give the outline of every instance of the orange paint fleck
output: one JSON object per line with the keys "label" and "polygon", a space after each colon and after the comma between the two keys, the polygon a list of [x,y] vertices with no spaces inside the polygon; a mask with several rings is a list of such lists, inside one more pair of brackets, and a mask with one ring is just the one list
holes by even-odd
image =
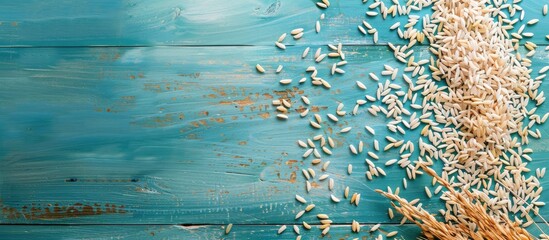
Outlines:
{"label": "orange paint fleck", "polygon": [[241,107],[246,106],[252,105],[254,103],[249,96],[243,99],[230,101],[224,101],[218,102],[223,105],[228,105],[235,104]]}
{"label": "orange paint fleck", "polygon": [[225,119],[221,118],[214,118],[214,120],[218,123],[224,123],[225,121]]}
{"label": "orange paint fleck", "polygon": [[290,177],[288,181],[291,183],[295,183],[296,181],[296,173],[294,170],[290,175]]}
{"label": "orange paint fleck", "polygon": [[297,163],[297,160],[295,160],[291,159],[291,160],[286,161],[286,165],[290,166],[290,167],[295,163]]}
{"label": "orange paint fleck", "polygon": [[268,112],[264,112],[266,113],[262,113],[258,114],[261,118],[266,119],[270,117],[270,113]]}

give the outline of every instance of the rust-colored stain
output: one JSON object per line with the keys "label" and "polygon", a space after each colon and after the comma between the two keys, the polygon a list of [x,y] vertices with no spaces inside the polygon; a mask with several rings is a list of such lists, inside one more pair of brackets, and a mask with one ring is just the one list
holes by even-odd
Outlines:
{"label": "rust-colored stain", "polygon": [[247,145],[247,141],[241,141],[237,144],[242,145]]}
{"label": "rust-colored stain", "polygon": [[230,101],[221,101],[220,104],[225,105],[235,104],[241,107],[246,106],[252,105],[254,103],[249,96],[243,99]]}
{"label": "rust-colored stain", "polygon": [[311,186],[314,188],[320,188],[321,187],[317,182],[313,181],[312,183],[311,181]]}
{"label": "rust-colored stain", "polygon": [[198,113],[200,114],[198,115],[208,116],[209,114],[209,112],[207,111],[202,111]]}
{"label": "rust-colored stain", "polygon": [[[193,83],[188,83],[179,81],[165,82],[169,80],[159,83],[143,83],[143,88],[144,90],[158,93],[165,92],[179,91],[184,90],[186,86],[184,85],[189,85]],[[130,75],[131,80],[132,79],[136,79],[134,75]],[[138,75],[138,77],[145,77],[142,75]]]}
{"label": "rust-colored stain", "polygon": [[269,112],[266,112],[258,114],[261,118],[266,119],[270,117],[270,113]]}
{"label": "rust-colored stain", "polygon": [[301,106],[295,110],[299,113],[305,112],[304,111],[308,108],[306,108],[302,106]]}
{"label": "rust-colored stain", "polygon": [[219,95],[223,97],[227,96],[227,94],[224,89],[225,88],[219,87],[221,88],[214,88],[216,87],[213,88],[211,89]]}
{"label": "rust-colored stain", "polygon": [[279,91],[273,91],[275,95],[276,95],[282,98],[292,98],[296,96],[296,95],[300,95],[304,93],[304,90],[302,90],[297,87],[293,87],[292,89],[288,89]]}
{"label": "rust-colored stain", "polygon": [[236,116],[231,116],[231,120],[237,120],[238,118],[238,116],[234,115]]}
{"label": "rust-colored stain", "polygon": [[250,165],[249,164],[241,163],[237,165],[240,165],[238,166],[245,167],[249,167]]}
{"label": "rust-colored stain", "polygon": [[145,91],[146,90],[156,92],[161,92],[161,86],[159,84],[155,84],[145,83],[143,86]]}
{"label": "rust-colored stain", "polygon": [[292,173],[291,171],[290,177],[288,181],[291,183],[295,183],[296,181],[296,173],[294,170]]}
{"label": "rust-colored stain", "polygon": [[224,123],[225,121],[225,119],[223,118],[211,118],[210,120],[214,121],[218,123]]}
{"label": "rust-colored stain", "polygon": [[327,108],[327,106],[312,106],[310,110],[312,112],[319,112],[321,110],[326,110]]}
{"label": "rust-colored stain", "polygon": [[29,206],[25,205],[19,210],[13,207],[5,206],[0,204],[2,211],[2,217],[13,220],[23,218],[29,220],[46,220],[68,218],[83,217],[88,216],[108,214],[123,214],[127,213],[124,205],[118,205],[107,203],[103,205],[98,203],[92,204],[87,204],[77,203],[67,206],[63,206],[57,203],[55,204],[47,204],[46,206],[42,207],[34,205]]}
{"label": "rust-colored stain", "polygon": [[290,167],[292,167],[293,164],[299,162],[296,160],[291,159],[285,162],[287,163],[284,163]]}
{"label": "rust-colored stain", "polygon": [[272,95],[268,93],[263,93],[265,94],[262,94],[265,99],[271,99],[274,97]]}
{"label": "rust-colored stain", "polygon": [[159,125],[157,126],[166,126],[170,125],[171,122],[173,122],[173,118],[172,114],[165,114],[164,116],[160,116],[156,117],[153,118],[153,121]]}
{"label": "rust-colored stain", "polygon": [[13,27],[17,27],[18,26],[18,22],[14,22],[16,21],[12,22],[11,24]]}

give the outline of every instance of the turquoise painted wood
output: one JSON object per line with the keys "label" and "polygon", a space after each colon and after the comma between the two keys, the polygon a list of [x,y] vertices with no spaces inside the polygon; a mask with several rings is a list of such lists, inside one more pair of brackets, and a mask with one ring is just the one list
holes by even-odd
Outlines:
{"label": "turquoise painted wood", "polygon": [[[263,239],[292,240],[297,236],[290,227],[282,235],[277,235],[277,231],[280,226],[272,225],[234,225],[230,233],[225,235],[225,226],[207,225],[190,226],[172,225],[124,225],[102,226],[78,225],[80,226],[45,226],[41,225],[9,226],[0,226],[0,232],[8,239],[19,239],[26,238],[30,236],[34,239],[40,240],[45,239],[121,239],[195,239],[199,240],[218,239],[233,239],[237,240],[242,239]],[[370,240],[375,238],[379,234],[383,235],[391,231],[398,230],[399,234],[392,239],[398,240],[409,239],[408,236],[419,235],[419,230],[415,225],[407,224],[402,226],[396,225],[384,225],[376,232],[370,234],[369,229],[372,225],[362,225],[360,233],[351,233],[349,225],[342,225],[332,226],[329,234],[323,237],[321,235],[321,231],[315,226],[310,230],[306,230],[301,226],[299,226],[302,239],[348,239],[357,238]]]}
{"label": "turquoise painted wood", "polygon": [[[191,4],[179,1],[94,1],[90,2],[66,1],[55,2],[58,6],[36,1],[31,4],[6,1],[0,11],[0,166],[0,238],[13,239],[91,238],[102,239],[117,237],[131,239],[156,237],[165,239],[190,238],[204,239],[223,238],[222,226],[228,223],[236,224],[228,239],[275,238],[278,225],[300,223],[293,218],[304,206],[295,201],[294,194],[299,193],[318,206],[301,220],[313,223],[317,213],[329,213],[336,224],[348,224],[354,219],[366,224],[383,223],[387,229],[399,229],[404,239],[415,238],[419,232],[414,226],[395,227],[401,218],[388,219],[386,211],[390,203],[372,191],[377,188],[401,187],[405,172],[396,166],[384,168],[388,176],[368,182],[364,175],[364,156],[351,156],[346,146],[361,139],[370,150],[375,137],[385,146],[385,135],[417,141],[416,134],[401,135],[386,132],[386,118],[370,116],[363,106],[357,116],[344,116],[339,123],[321,131],[312,129],[296,112],[302,105],[300,95],[307,95],[315,106],[314,111],[324,116],[343,102],[350,113],[356,99],[375,92],[376,83],[367,77],[368,72],[380,72],[385,64],[400,66],[385,46],[371,46],[371,37],[362,37],[355,28],[364,18],[364,6],[358,1],[336,1],[328,11],[321,34],[313,37],[313,25],[321,11],[308,1],[240,1],[233,3],[218,1],[203,1],[217,6],[207,8],[199,2]],[[301,169],[310,166],[310,159],[301,159],[302,151],[294,141],[323,133],[332,137],[338,142],[332,156],[322,156],[332,162],[327,172],[336,180],[335,195],[342,196],[345,185],[362,194],[361,204],[357,208],[345,202],[334,204],[330,202],[327,182],[319,182],[311,194],[306,194]],[[328,76],[333,59],[314,65],[311,53],[306,60],[299,57],[306,46],[327,50],[326,44],[340,41],[354,45],[344,47],[348,62],[345,75]],[[298,79],[307,75],[303,69],[313,64],[333,86],[331,91],[308,84],[280,86],[277,81],[284,78]],[[422,176],[400,194],[409,198],[421,198],[425,207],[434,211],[442,206],[439,200],[426,198],[422,187],[431,183],[430,178]],[[280,33],[309,23],[306,37],[282,52],[271,45]],[[528,165],[532,169],[546,166],[549,159],[548,139],[531,140],[534,160]],[[278,121],[271,100],[290,96],[294,105],[288,121]],[[386,29],[392,22],[371,19],[370,23],[380,25],[380,39],[394,41],[397,34]],[[541,45],[533,64],[534,74],[549,62],[548,56]],[[543,26],[548,21],[543,19],[529,31],[537,32],[533,42],[545,45]],[[348,225],[334,228],[328,238],[352,238]],[[522,5],[534,17],[540,17],[542,3],[527,2]],[[398,153],[393,150],[381,154],[381,161],[397,157]],[[336,132],[347,125],[360,130],[344,135]],[[377,134],[374,138],[363,129],[365,123],[376,128]],[[368,90],[362,91],[354,87],[357,78],[366,83]],[[260,62],[267,70],[267,74],[258,74],[253,67]],[[319,238],[319,230],[304,235],[306,240]],[[426,47],[417,47],[416,56],[429,55]],[[350,176],[345,173],[348,162],[354,164],[354,173]],[[278,239],[292,239],[296,236],[289,230]],[[549,135],[549,127],[545,125],[539,128],[544,136]],[[548,111],[546,104],[537,109],[540,114]],[[285,66],[279,75],[274,70],[280,64]],[[542,185],[548,190],[549,182],[543,178]],[[549,214],[542,208],[541,214],[548,219]],[[174,224],[186,224],[194,227],[181,227]],[[541,89],[549,91],[545,81]],[[118,47],[90,47],[104,45]]]}
{"label": "turquoise painted wood", "polygon": [[[324,158],[332,161],[329,172],[337,182],[336,191],[340,196],[346,184],[364,196],[360,208],[344,203],[330,204],[326,183],[320,183],[319,189],[307,196],[304,190],[304,182],[299,170],[310,165],[308,160],[301,160],[302,150],[295,145],[295,140],[322,133],[313,130],[293,112],[288,122],[274,120],[274,110],[270,103],[278,95],[304,91],[323,114],[335,109],[339,100],[350,106],[365,93],[354,87],[354,80],[363,77],[370,71],[381,71],[383,63],[396,64],[385,47],[354,46],[344,49],[355,54],[349,54],[347,70],[353,70],[340,77],[329,78],[335,87],[329,91],[306,84],[283,87],[276,82],[279,78],[298,77],[311,60],[294,59],[301,49],[290,47],[280,58],[272,47],[212,47],[98,48],[29,48],[0,50],[3,87],[0,94],[2,136],[1,191],[4,223],[95,223],[224,224],[228,223],[265,224],[294,223],[293,217],[302,207],[294,201],[293,193],[305,195],[319,207],[303,219],[311,221],[314,213],[328,212],[336,222],[348,223],[354,218],[366,223],[391,222],[386,216],[387,202],[370,189],[401,186],[404,170],[394,167],[385,168],[389,176],[372,182],[365,180],[363,156],[351,157],[346,147],[346,143],[363,139],[370,150],[373,139],[362,129],[359,134],[341,135],[324,131],[339,142],[331,157]],[[357,117],[346,116],[334,129],[351,126],[361,130],[365,121],[379,132],[376,137],[384,144],[385,119],[371,116],[362,109]],[[531,146],[536,152],[531,168],[542,167],[547,160],[547,140],[532,140]],[[423,185],[429,184],[430,179],[424,176],[403,192],[404,196],[424,198]],[[270,73],[259,75],[252,67],[255,62],[262,62]],[[349,161],[355,166],[355,173],[349,176],[344,172]],[[370,95],[374,91],[376,82],[364,79]],[[440,207],[438,200],[422,199],[427,206]],[[287,66],[281,74],[275,74],[273,68],[281,63]],[[386,160],[397,156],[397,152],[391,151],[381,156]],[[76,208],[72,212],[62,208],[55,214],[55,205]],[[297,109],[301,104],[298,97],[292,97]],[[319,64],[318,68],[329,67],[327,62]],[[547,133],[548,127],[542,126],[542,134]],[[534,70],[542,67],[537,61]],[[412,137],[391,134],[395,137]],[[547,111],[543,105],[539,111]],[[426,54],[425,49],[417,54]]]}
{"label": "turquoise painted wood", "polygon": [[[305,28],[305,36],[300,41],[286,40],[288,44],[304,45],[313,44],[321,45],[338,41],[348,44],[372,44],[372,36],[362,36],[357,27],[364,19],[380,31],[380,43],[399,42],[396,31],[388,31],[389,26],[398,21],[405,25],[406,17],[389,17],[385,22],[379,17],[367,17],[368,4],[362,4],[360,0],[333,0],[330,8],[326,10],[318,9],[311,0],[295,0],[291,1],[273,0],[258,1],[254,0],[225,1],[219,0],[186,1],[172,0],[155,1],[139,0],[114,1],[106,0],[83,1],[59,0],[52,4],[47,1],[34,0],[22,1],[3,0],[0,10],[0,45],[11,46],[77,46],[100,45],[119,46],[194,45],[267,45],[272,46],[280,34],[295,28]],[[536,34],[529,40],[541,45],[547,43],[544,19],[541,10],[546,1],[524,1],[521,5],[527,13],[524,22],[537,17],[542,21],[536,25],[525,29]],[[322,30],[319,35],[314,32],[314,25],[321,13],[326,13],[326,19],[321,21]],[[429,13],[429,8],[415,14],[422,16]]]}
{"label": "turquoise painted wood", "polygon": [[[278,225],[234,225],[230,233],[225,235],[225,226],[211,225],[197,225],[193,226],[171,225],[105,225],[101,226],[93,225],[74,225],[62,226],[40,225],[20,225],[14,226],[0,225],[0,232],[5,239],[35,239],[39,240],[58,239],[150,239],[195,239],[199,240],[220,239],[232,239],[236,240],[245,239],[266,239],[289,240],[294,240],[297,236],[290,227],[282,235],[277,235]],[[325,237],[321,236],[321,231],[315,226],[310,230],[306,230],[300,225],[300,232],[303,240],[314,239],[352,239],[357,238],[361,239],[372,240],[381,233],[384,237],[386,233],[393,231],[399,231],[399,235],[390,239],[399,240],[407,240],[412,239],[420,234],[419,228],[412,224],[399,225],[389,224],[383,224],[378,231],[371,233],[368,231],[372,225],[362,225],[360,233],[351,233],[349,225],[338,225],[332,226],[330,232]],[[539,230],[533,228],[530,232],[536,236],[540,234]]]}

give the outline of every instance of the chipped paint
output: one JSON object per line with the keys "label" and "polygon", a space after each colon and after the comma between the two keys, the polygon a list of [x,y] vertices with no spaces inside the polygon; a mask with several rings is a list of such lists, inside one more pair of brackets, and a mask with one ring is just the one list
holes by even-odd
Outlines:
{"label": "chipped paint", "polygon": [[23,205],[20,209],[0,204],[2,211],[1,217],[11,220],[21,219],[32,220],[47,220],[67,218],[85,217],[89,216],[109,214],[123,214],[127,213],[124,205],[117,205],[108,203],[102,204],[97,203],[93,204],[87,204],[77,203],[70,205],[64,205],[57,203],[52,204],[30,205]]}

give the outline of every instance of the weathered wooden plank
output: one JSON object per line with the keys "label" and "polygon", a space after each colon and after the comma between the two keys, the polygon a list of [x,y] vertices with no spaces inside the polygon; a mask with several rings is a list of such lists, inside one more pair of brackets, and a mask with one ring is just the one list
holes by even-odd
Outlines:
{"label": "weathered wooden plank", "polygon": [[[0,236],[4,239],[72,239],[191,239],[277,239],[281,240],[290,239],[295,239],[297,236],[290,225],[284,233],[278,236],[277,231],[280,226],[276,225],[233,225],[231,232],[225,235],[225,226],[213,225],[184,226],[180,225],[91,225],[63,226],[39,225],[19,225],[15,226],[5,225],[0,225]],[[360,233],[352,233],[349,225],[340,225],[332,226],[329,232],[326,236],[321,236],[321,230],[317,229],[318,226],[313,225],[313,229],[307,230],[300,226],[300,232],[303,239],[349,239],[353,238],[368,239],[372,239],[379,234],[383,235],[392,231],[399,231],[398,235],[392,239],[416,239],[420,234],[419,228],[414,225],[408,224],[400,226],[391,224],[381,225],[378,231],[372,233],[368,232],[371,225],[363,225]]]}
{"label": "weathered wooden plank", "polygon": [[[292,225],[288,225],[286,231],[280,235],[276,234],[280,225],[233,225],[232,229],[229,234],[225,234],[225,229],[226,225],[198,225],[194,226],[172,225],[73,225],[67,226],[53,225],[0,225],[0,236],[4,239],[35,239],[39,240],[52,239],[162,239],[273,239],[281,240],[290,239],[295,239],[297,236],[293,230]],[[319,225],[313,225],[312,230],[307,230],[299,226],[302,239],[351,239],[355,238],[364,239],[373,239],[381,233],[384,237],[386,233],[393,231],[398,231],[397,236],[389,239],[413,240],[421,236],[419,228],[412,224],[397,225],[393,224],[382,224],[378,231],[372,232],[368,232],[372,225],[362,224],[360,233],[352,233],[349,225],[333,225],[326,236],[321,236],[321,230],[317,229]],[[532,235],[537,237],[541,232],[537,229],[533,229],[528,230]],[[547,232],[546,228],[543,232]]]}
{"label": "weathered wooden plank", "polygon": [[[373,139],[363,128],[365,122],[377,130],[376,138],[384,145],[387,132],[384,118],[371,116],[362,108],[357,116],[344,116],[338,124],[329,124],[332,129],[314,130],[297,114],[296,109],[302,106],[300,95],[307,95],[322,116],[334,111],[339,101],[346,104],[345,110],[351,111],[356,99],[375,92],[377,83],[366,76],[371,71],[380,73],[383,64],[398,65],[386,47],[360,46],[344,47],[349,64],[343,67],[347,74],[332,76],[328,74],[333,58],[314,65],[310,56],[303,61],[299,56],[304,48],[292,47],[282,53],[270,46],[262,47],[183,47],[119,48],[0,48],[0,114],[0,197],[2,208],[0,223],[131,223],[224,224],[228,222],[262,224],[293,223],[295,214],[305,207],[293,199],[297,192],[318,206],[304,217],[304,221],[312,221],[315,213],[329,213],[336,223],[349,223],[353,219],[363,222],[400,222],[398,218],[389,221],[386,212],[389,203],[371,189],[400,186],[405,172],[395,166],[384,168],[389,176],[370,182],[365,180],[364,156],[351,156],[346,145],[362,139],[370,150]],[[334,194],[341,196],[345,186],[350,186],[352,192],[362,193],[362,203],[357,208],[346,201],[338,204],[330,203],[327,182],[320,182],[310,194],[306,194],[300,169],[310,167],[310,159],[301,159],[303,150],[294,143],[298,139],[312,138],[316,133],[333,137],[338,145],[331,156],[323,155],[323,161],[332,160],[328,172],[336,181]],[[308,65],[318,66],[320,76],[331,82],[333,87],[329,90],[306,84],[279,85],[278,80],[285,78],[299,79]],[[438,200],[424,198],[423,186],[431,184],[429,177],[421,177],[401,194],[410,198],[420,197],[427,208],[437,209],[441,206]],[[271,100],[288,95],[294,104],[288,121],[276,121]],[[532,140],[530,147],[534,149],[532,169],[545,166],[549,156],[546,139]],[[548,62],[546,54],[540,53],[534,63],[535,72]],[[261,62],[269,73],[259,75],[252,66]],[[398,157],[395,150],[379,154],[382,160]],[[355,80],[362,80],[369,88],[365,92],[355,87]],[[416,134],[397,135],[390,133],[395,137],[417,141]],[[338,130],[347,126],[355,127],[352,133],[340,134]],[[346,174],[347,163],[353,163],[355,169],[351,177]],[[283,73],[275,74],[274,70],[279,63],[285,65]],[[417,56],[427,56],[427,50],[416,49]],[[545,125],[539,129],[547,136],[549,128]],[[542,105],[537,111],[547,112],[547,105]],[[547,190],[549,182],[542,179],[542,184]],[[542,89],[548,89],[545,81]]]}
{"label": "weathered wooden plank", "polygon": [[[283,1],[278,0],[262,1],[245,0],[237,1],[208,0],[200,1],[179,1],[175,0],[155,1],[136,0],[115,2],[107,0],[85,1],[61,0],[53,4],[43,1],[34,0],[30,1],[4,1],[0,10],[0,46],[22,45],[39,46],[77,46],[100,45],[128,46],[147,45],[272,45],[281,33],[298,27],[305,28],[305,36],[300,41],[286,40],[288,44],[304,45],[309,44],[325,44],[340,41],[349,44],[372,44],[372,36],[363,36],[356,27],[365,19],[379,30],[380,43],[390,42],[399,42],[396,31],[389,31],[389,26],[399,20],[404,27],[406,17],[389,18],[384,22],[381,17],[366,17],[365,13],[372,2],[363,5],[360,0],[350,1],[333,0],[330,9],[322,10],[316,7],[313,1],[307,0]],[[544,1],[522,1],[521,5],[526,12],[525,22],[534,18],[540,18],[539,24],[525,29],[536,35],[529,40],[538,44],[547,44],[545,27],[549,22],[541,13]],[[320,34],[315,34],[314,25],[322,12],[326,13],[326,19],[321,21],[322,27]],[[430,8],[416,14],[422,16],[428,13]]]}

